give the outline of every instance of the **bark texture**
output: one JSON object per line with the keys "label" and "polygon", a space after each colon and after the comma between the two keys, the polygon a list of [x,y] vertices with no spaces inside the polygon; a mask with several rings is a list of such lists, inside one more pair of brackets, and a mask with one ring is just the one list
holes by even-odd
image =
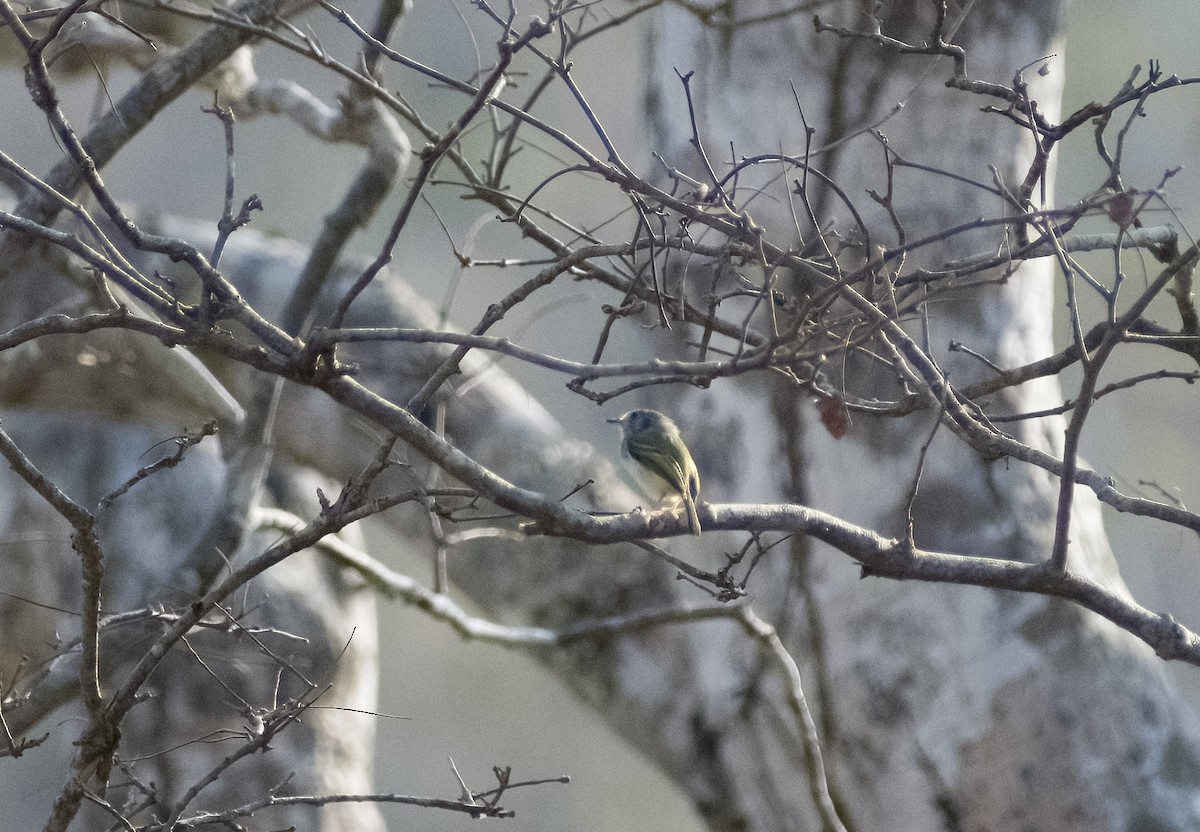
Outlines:
{"label": "bark texture", "polygon": [[[833,785],[852,829],[1066,829],[1197,828],[1197,731],[1157,659],[1142,645],[1106,623],[1051,599],[956,587],[863,581],[841,556],[797,540],[789,557],[776,557],[756,579],[757,607],[773,609],[817,702]],[[817,148],[875,124],[900,156],[986,182],[993,163],[1006,183],[1019,182],[1031,159],[1031,138],[1005,120],[979,112],[983,99],[943,88],[951,63],[815,32],[810,19],[798,17],[730,32],[700,27],[688,13],[668,8],[649,37],[649,117],[675,165],[686,168],[688,123],[675,71],[697,70],[691,84],[705,143],[716,156],[734,140],[737,156],[777,149],[803,155],[803,129],[789,84],[794,84]],[[904,505],[931,422],[855,420],[848,438],[834,441],[793,389],[763,385],[748,389],[725,386],[677,405],[679,413],[700,413],[689,434],[718,438],[699,452],[707,499],[797,499],[889,534],[903,531]],[[1032,561],[1047,559],[1053,537],[1057,480],[1023,465],[989,464],[950,436],[938,436],[927,460],[913,512],[917,543],[938,549]],[[768,751],[779,743],[767,703],[738,712],[718,692],[748,689],[751,677],[735,644],[724,657],[709,651],[697,677],[714,692],[699,724],[722,740],[711,767],[737,801],[708,814],[716,829],[801,829],[796,767]],[[946,346],[955,339],[1008,368],[1051,354],[1052,274],[1046,261],[1026,266],[1001,285],[966,292],[931,307],[927,336],[938,360],[958,385],[980,376],[987,368]],[[1060,49],[1057,4],[1009,2],[974,5],[955,41],[966,49],[969,76],[1008,84],[1018,69]],[[949,179],[900,170],[895,181],[895,207],[910,239],[1003,209],[997,198]],[[897,242],[884,214],[863,195],[868,188],[885,194],[888,182],[878,143],[866,132],[812,158],[849,195],[887,246]],[[1076,499],[1070,565],[1124,592],[1095,501],[1085,494]],[[929,38],[933,12],[923,4],[892,4],[883,33],[918,45]],[[1021,386],[992,405],[1026,412],[1061,402],[1055,381]],[[1017,436],[1034,447],[1060,453],[1062,421],[1018,422]],[[866,32],[868,3],[836,3],[819,10],[827,22]],[[1048,77],[1024,73],[1046,113],[1056,116],[1062,67],[1053,63]],[[894,381],[850,362],[843,383],[858,395],[887,391]],[[917,255],[942,260],[979,251],[984,237],[967,235]],[[846,211],[826,192],[816,213],[849,228]],[[738,3],[738,19],[771,11],[772,4]],[[902,100],[905,108],[884,122],[879,120]]]}
{"label": "bark texture", "polygon": [[[183,806],[185,814],[232,809],[268,795],[369,793],[373,780],[374,729],[361,715],[337,710],[309,710],[271,740],[269,749],[237,761],[184,805],[178,801],[255,733],[274,708],[294,698],[310,701],[327,685],[319,704],[371,710],[376,703],[378,668],[374,594],[356,574],[313,552],[302,552],[261,576],[226,608],[239,624],[196,629],[158,668],[122,729],[123,778],[109,789],[108,800],[141,822],[166,820],[172,807]],[[5,353],[2,369],[5,429],[40,470],[82,506],[96,511],[105,561],[104,614],[146,612],[143,618],[104,628],[101,640],[102,692],[110,692],[169,623],[150,614],[183,610],[200,595],[214,574],[271,544],[278,534],[245,532],[237,551],[206,551],[196,545],[226,505],[222,498],[228,465],[215,438],[192,449],[178,467],[155,474],[102,510],[98,501],[154,459],[163,441],[218,414],[213,392],[203,393],[206,370],[140,335],[112,332],[52,339]],[[78,695],[80,558],[71,548],[70,526],[8,468],[0,472],[0,526],[7,541],[0,611],[0,675],[5,681],[7,727],[19,738],[48,730],[69,735],[71,728],[45,721],[58,707],[74,708]],[[382,830],[376,806],[352,803],[265,809],[255,814],[260,824],[324,830]],[[5,328],[70,295],[66,282],[50,279],[47,265],[7,273]],[[278,459],[260,499],[304,515],[315,511],[317,486],[335,494],[337,486],[284,458]],[[114,818],[93,806],[86,806],[76,824],[81,828],[105,828]]]}

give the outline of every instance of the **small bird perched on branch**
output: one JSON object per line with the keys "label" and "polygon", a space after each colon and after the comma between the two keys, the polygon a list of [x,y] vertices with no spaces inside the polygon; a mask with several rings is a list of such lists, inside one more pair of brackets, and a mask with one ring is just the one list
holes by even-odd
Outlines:
{"label": "small bird perched on branch", "polygon": [[693,535],[700,536],[701,528],[696,508],[700,485],[699,473],[675,423],[667,416],[654,410],[640,409],[628,412],[621,417],[608,419],[608,423],[619,424],[623,429],[622,458],[635,464],[626,464],[650,496],[660,500],[674,498],[676,505],[681,499],[686,509],[689,529]]}

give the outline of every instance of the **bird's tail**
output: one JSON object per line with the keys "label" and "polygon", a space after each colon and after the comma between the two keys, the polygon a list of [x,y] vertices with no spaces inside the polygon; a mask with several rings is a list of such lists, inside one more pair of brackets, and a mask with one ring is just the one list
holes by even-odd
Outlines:
{"label": "bird's tail", "polygon": [[683,501],[686,507],[689,529],[692,534],[697,537],[701,535],[701,527],[694,499],[685,498]]}

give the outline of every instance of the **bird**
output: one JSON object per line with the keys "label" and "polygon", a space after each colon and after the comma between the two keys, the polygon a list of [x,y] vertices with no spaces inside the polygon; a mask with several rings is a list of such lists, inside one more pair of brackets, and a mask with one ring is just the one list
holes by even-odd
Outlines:
{"label": "bird", "polygon": [[650,495],[660,500],[674,498],[677,503],[681,500],[686,508],[689,531],[698,537],[702,532],[696,508],[700,486],[700,477],[693,459],[674,421],[658,411],[647,409],[636,409],[628,412],[618,418],[608,418],[607,422],[620,425],[623,431],[622,456],[628,467]]}

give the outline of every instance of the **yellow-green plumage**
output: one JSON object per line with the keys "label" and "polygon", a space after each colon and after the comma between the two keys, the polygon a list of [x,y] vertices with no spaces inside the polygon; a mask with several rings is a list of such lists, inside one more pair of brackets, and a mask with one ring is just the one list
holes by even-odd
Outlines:
{"label": "yellow-green plumage", "polygon": [[682,501],[685,507],[690,532],[697,536],[702,532],[696,509],[700,485],[699,473],[675,423],[668,417],[656,411],[643,409],[628,412],[618,419],[608,419],[623,427],[622,455],[637,464],[630,466],[650,495],[662,500],[672,497]]}

